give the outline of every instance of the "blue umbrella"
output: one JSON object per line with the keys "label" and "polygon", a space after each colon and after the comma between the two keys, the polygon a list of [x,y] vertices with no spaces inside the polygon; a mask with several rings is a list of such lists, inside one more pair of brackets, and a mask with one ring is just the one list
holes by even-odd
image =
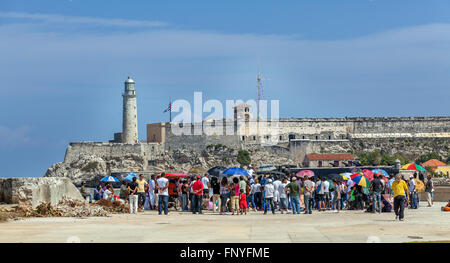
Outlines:
{"label": "blue umbrella", "polygon": [[118,179],[112,176],[106,176],[99,181],[103,182],[120,182]]}
{"label": "blue umbrella", "polygon": [[133,177],[137,177],[136,174],[132,173],[127,173],[129,174],[125,177],[123,179],[127,181],[132,181],[133,179]]}
{"label": "blue umbrella", "polygon": [[385,170],[381,169],[373,169],[372,172],[378,174],[378,175],[382,175],[386,177],[389,177],[389,175]]}
{"label": "blue umbrella", "polygon": [[229,175],[237,175],[250,176],[248,172],[244,169],[237,167],[232,167],[222,172],[222,174]]}

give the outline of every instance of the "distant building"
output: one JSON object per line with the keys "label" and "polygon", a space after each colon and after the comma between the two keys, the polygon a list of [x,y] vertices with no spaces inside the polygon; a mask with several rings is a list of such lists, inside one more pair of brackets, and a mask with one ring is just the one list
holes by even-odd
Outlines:
{"label": "distant building", "polygon": [[157,123],[147,124],[147,142],[164,143],[166,138],[166,123],[164,122],[160,122],[162,123]]}
{"label": "distant building", "polygon": [[447,164],[440,161],[436,159],[431,159],[421,164],[421,166],[426,167],[430,167],[434,171],[439,167],[443,167],[447,166]]}
{"label": "distant building", "polygon": [[335,167],[344,166],[343,162],[345,162],[351,164],[354,159],[353,155],[349,153],[339,153],[335,154],[306,154],[304,161],[304,167]]}

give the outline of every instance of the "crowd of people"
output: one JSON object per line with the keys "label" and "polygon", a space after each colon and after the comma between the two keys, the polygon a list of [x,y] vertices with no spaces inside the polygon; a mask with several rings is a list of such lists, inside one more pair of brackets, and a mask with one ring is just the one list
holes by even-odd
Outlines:
{"label": "crowd of people", "polygon": [[[270,174],[256,175],[251,167],[248,171],[250,176],[217,177],[208,175],[195,175],[177,180],[170,196],[169,193],[169,182],[164,173],[152,176],[147,182],[142,175],[130,182],[123,182],[118,197],[114,192],[113,188],[110,183],[97,187],[94,191],[94,200],[107,199],[113,201],[118,199],[127,200],[130,208],[130,213],[136,213],[140,210],[158,210],[159,214],[168,214],[170,206],[183,212],[190,212],[194,214],[202,214],[205,208],[221,215],[246,215],[250,210],[259,211],[266,215],[268,211],[274,214],[278,211],[282,214],[308,214],[330,210],[338,214],[341,210],[363,210],[373,213],[390,212],[395,211],[396,219],[403,220],[405,208],[417,209],[420,205],[417,185],[417,176],[424,183],[428,206],[433,206],[434,184],[429,176],[426,181],[422,175],[416,173],[406,181],[401,175],[389,176],[389,180],[383,180],[382,175],[375,175],[369,187],[349,184],[345,181],[335,181],[318,176],[300,178],[293,174],[282,176]],[[83,184],[81,191],[84,197],[92,199],[85,189]]]}

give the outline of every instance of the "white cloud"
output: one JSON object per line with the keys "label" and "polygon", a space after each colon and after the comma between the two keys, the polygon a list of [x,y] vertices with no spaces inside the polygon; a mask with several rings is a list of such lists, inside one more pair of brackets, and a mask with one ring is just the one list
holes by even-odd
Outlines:
{"label": "white cloud", "polygon": [[165,22],[157,21],[118,19],[110,19],[90,17],[76,16],[69,16],[53,14],[26,13],[16,12],[0,12],[0,18],[19,19],[36,20],[48,23],[61,23],[80,24],[84,24],[100,26],[127,27],[160,27],[169,25]]}

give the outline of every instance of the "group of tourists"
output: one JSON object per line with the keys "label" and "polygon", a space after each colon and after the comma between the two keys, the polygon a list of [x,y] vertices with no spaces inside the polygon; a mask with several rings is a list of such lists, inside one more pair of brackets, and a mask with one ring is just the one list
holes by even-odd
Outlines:
{"label": "group of tourists", "polygon": [[[260,211],[266,214],[270,210],[274,215],[277,211],[283,214],[310,214],[314,211],[320,212],[328,210],[338,213],[342,210],[363,210],[374,213],[388,212],[395,211],[396,219],[403,220],[405,206],[416,210],[419,206],[419,200],[416,185],[417,173],[408,180],[399,175],[395,176],[391,175],[388,180],[383,180],[382,175],[375,174],[369,187],[348,184],[344,181],[334,181],[318,176],[297,178],[296,174],[288,174],[282,177],[278,175],[268,174],[255,175],[254,171],[251,167],[248,171],[250,176],[217,177],[208,175],[196,175],[179,179],[174,184],[169,205],[169,180],[165,177],[165,173],[154,175],[147,181],[142,174],[135,178],[130,182],[125,182],[121,185],[119,196],[115,194],[112,186],[108,183],[94,189],[94,200],[107,199],[113,201],[119,199],[127,200],[130,208],[130,213],[136,213],[140,210],[158,210],[158,213],[168,215],[170,205],[178,210],[195,214],[202,214],[205,209],[224,215],[231,213],[231,215],[246,215],[249,210]],[[423,180],[427,195],[428,207],[433,205],[434,186],[430,176],[426,180],[419,174],[420,180]],[[92,200],[91,195],[86,192],[84,183],[81,190],[83,196]]]}

